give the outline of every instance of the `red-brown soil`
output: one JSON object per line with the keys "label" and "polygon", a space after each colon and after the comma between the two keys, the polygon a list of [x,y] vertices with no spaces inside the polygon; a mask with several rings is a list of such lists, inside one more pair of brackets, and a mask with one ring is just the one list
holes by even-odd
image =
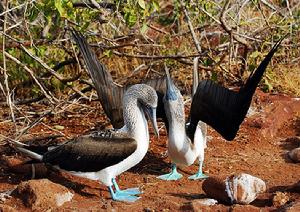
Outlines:
{"label": "red-brown soil", "polygon": [[[300,180],[300,164],[293,163],[287,156],[287,151],[300,146],[300,101],[281,95],[270,95],[257,91],[252,103],[255,114],[249,117],[244,121],[236,138],[232,142],[228,142],[221,138],[213,129],[209,129],[209,136],[213,136],[209,142],[206,151],[204,172],[210,176],[219,175],[229,175],[244,172],[263,179],[267,185],[267,192],[261,195],[249,206],[229,206],[221,203],[217,206],[210,206],[212,210],[227,211],[233,209],[237,211],[253,210],[256,206],[264,211],[276,210],[279,206],[273,203],[272,199],[276,192],[287,192],[290,202],[300,201],[300,193],[292,186]],[[132,204],[112,201],[106,187],[96,182],[75,177],[65,173],[48,172],[48,179],[65,186],[75,194],[71,202],[66,203],[56,211],[96,211],[116,209],[118,211],[169,211],[192,210],[192,203],[206,196],[201,187],[203,181],[191,181],[186,178],[197,171],[198,165],[193,165],[179,170],[185,177],[178,181],[161,181],[155,177],[169,171],[170,161],[166,155],[167,139],[163,128],[158,139],[151,135],[151,141],[149,151],[141,163],[119,176],[117,180],[122,188],[135,187],[140,187],[144,192],[138,201]],[[27,138],[52,134],[58,134],[58,130],[54,131],[56,125],[64,126],[64,129],[60,129],[63,134],[69,138],[79,135],[104,122],[107,123],[102,113],[98,102],[93,102],[84,106],[75,104],[55,115],[47,116],[43,121],[28,132]],[[12,189],[21,182],[30,179],[30,173],[26,175],[13,173],[2,160],[0,164],[0,192]],[[25,207],[21,199],[13,196],[3,203],[20,211],[31,211]],[[4,141],[1,141],[0,151],[2,157],[16,157],[23,160],[25,158],[7,146]],[[14,138],[12,134],[14,125],[10,122],[0,122],[1,135]],[[45,106],[33,105],[31,106],[23,107],[21,112],[25,114],[25,111],[42,111]],[[8,112],[7,108],[2,108],[1,118],[7,119]],[[25,126],[16,126],[20,129]],[[59,138],[63,140],[67,138]]]}

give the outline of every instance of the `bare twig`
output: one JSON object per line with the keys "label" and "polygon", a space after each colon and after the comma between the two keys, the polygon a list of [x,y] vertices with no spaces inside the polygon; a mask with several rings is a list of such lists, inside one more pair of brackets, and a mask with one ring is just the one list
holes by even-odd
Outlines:
{"label": "bare twig", "polygon": [[5,52],[5,55],[13,61],[24,68],[24,71],[25,69],[27,73],[28,72],[33,79],[40,88],[42,92],[48,100],[52,103],[55,103],[53,102],[57,100],[50,94],[48,94],[48,93],[41,84],[38,80],[34,75],[33,70],[32,72],[29,68],[16,58],[9,54],[10,53]]}
{"label": "bare twig", "polygon": [[165,31],[150,24],[147,24],[148,27],[154,30],[163,34],[170,34]]}
{"label": "bare twig", "polygon": [[[45,98],[45,96],[44,95],[40,95],[40,96],[33,98],[26,99],[20,100],[16,100],[14,101],[14,105],[26,105],[32,103],[37,102]],[[3,105],[7,105],[7,103],[5,102],[0,102],[0,106]]]}
{"label": "bare twig", "polygon": [[46,111],[38,118],[34,121],[28,126],[26,128],[22,129],[18,135],[14,140],[17,141],[19,141],[22,136],[30,129],[43,120],[43,118],[52,112],[52,110],[47,110],[49,111]]}
{"label": "bare twig", "polygon": [[32,138],[28,139],[26,139],[22,140],[22,143],[32,143],[34,142],[47,140],[52,139],[50,140],[63,137],[64,136],[56,134],[52,135],[52,134],[50,135],[45,135]]}
{"label": "bare twig", "polygon": [[241,38],[235,34],[233,32],[232,28],[226,24],[225,18],[230,1],[228,0],[226,0],[226,2],[223,8],[222,9],[221,15],[220,16],[220,20],[222,28],[230,35],[233,34],[233,38],[240,43],[244,45],[247,49],[251,49],[251,47],[247,41],[242,38]]}
{"label": "bare twig", "polygon": [[221,24],[220,21],[211,14],[204,9],[205,8],[199,7],[199,9],[212,19],[218,24]]}
{"label": "bare twig", "polygon": [[35,2],[37,0],[33,0],[29,2],[26,2],[24,3],[9,9],[8,8],[3,12],[0,14],[0,16],[2,16],[12,11],[20,8],[26,5],[26,4]]}
{"label": "bare twig", "polygon": [[116,51],[113,51],[113,53],[119,56],[124,57],[140,58],[143,59],[152,59],[156,60],[163,59],[175,59],[186,58],[190,58],[199,56],[203,56],[207,54],[207,52],[204,52],[200,54],[182,55],[134,55],[125,53],[121,53]]}
{"label": "bare twig", "polygon": [[116,5],[114,3],[104,2],[102,1],[98,3],[99,2],[94,1],[92,2],[91,0],[91,3],[83,2],[77,2],[73,3],[73,7],[89,7],[94,9],[98,9],[101,8],[114,10],[116,9]]}
{"label": "bare twig", "polygon": [[[15,118],[13,108],[10,92],[10,90],[8,80],[8,76],[6,66],[6,56],[7,55],[3,54],[3,66],[4,78],[4,82],[6,90],[6,97],[7,103],[10,109],[11,117],[14,123],[15,123]],[[4,34],[6,30],[7,17],[7,13],[5,13],[4,20],[3,29]],[[5,52],[5,45],[6,41],[5,40],[5,36],[3,36],[2,42],[2,51]],[[6,1],[5,11],[6,10],[7,12],[8,8],[8,1]]]}
{"label": "bare twig", "polygon": [[244,59],[243,61],[242,59],[243,66],[242,66],[240,75],[242,76],[244,71],[246,70],[246,63],[245,63],[249,49],[251,49],[251,47],[247,41],[239,36],[233,33],[233,31],[231,27],[226,24],[225,18],[230,1],[228,0],[226,0],[224,7],[222,9],[220,17],[220,20],[222,28],[228,33],[230,37],[231,37],[243,45],[244,45],[245,48],[243,57]]}
{"label": "bare twig", "polygon": [[190,31],[194,42],[197,50],[200,55],[202,51],[201,48],[200,44],[197,38],[193,27],[188,13],[184,4],[184,1],[182,0],[179,2],[181,3],[181,7],[183,8],[184,13],[187,20]]}
{"label": "bare twig", "polygon": [[278,12],[279,15],[283,17],[285,17],[285,16],[281,11],[277,10],[277,8],[267,1],[265,0],[261,0],[262,3],[271,9],[277,12]]}

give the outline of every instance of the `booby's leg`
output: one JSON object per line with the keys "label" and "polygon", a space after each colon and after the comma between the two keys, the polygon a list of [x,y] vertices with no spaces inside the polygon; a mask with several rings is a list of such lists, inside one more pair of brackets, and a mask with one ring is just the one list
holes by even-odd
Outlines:
{"label": "booby's leg", "polygon": [[140,188],[130,188],[125,190],[121,190],[118,185],[114,177],[112,180],[112,182],[115,188],[116,192],[117,193],[121,195],[121,194],[130,195],[137,195],[142,193],[143,192],[138,189]]}
{"label": "booby's leg", "polygon": [[140,197],[135,196],[131,195],[121,194],[118,193],[113,190],[112,186],[108,186],[112,199],[116,201],[130,202],[134,202],[140,198]]}
{"label": "booby's leg", "polygon": [[188,179],[193,180],[204,179],[208,178],[208,176],[204,174],[202,170],[203,164],[203,160],[199,160],[199,169],[197,173],[189,177],[188,178]]}
{"label": "booby's leg", "polygon": [[172,168],[171,172],[168,174],[163,175],[156,177],[163,180],[177,180],[183,177],[182,176],[181,174],[177,172],[176,164],[172,164],[171,168]]}

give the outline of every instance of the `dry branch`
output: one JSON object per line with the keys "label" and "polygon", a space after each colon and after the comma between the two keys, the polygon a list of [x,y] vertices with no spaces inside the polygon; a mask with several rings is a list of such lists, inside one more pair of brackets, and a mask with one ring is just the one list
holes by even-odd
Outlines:
{"label": "dry branch", "polygon": [[83,7],[83,8],[87,7],[95,9],[97,9],[101,8],[114,10],[116,9],[116,5],[114,3],[104,2],[102,1],[98,3],[99,2],[94,1],[90,3],[84,2],[77,2],[73,3],[73,7]]}
{"label": "dry branch", "polygon": [[230,2],[229,0],[226,0],[225,4],[222,9],[220,17],[220,22],[223,29],[229,34],[230,38],[231,38],[242,44],[245,48],[242,61],[243,66],[242,66],[240,75],[243,76],[243,73],[246,69],[247,63],[246,65],[247,56],[248,52],[251,48],[250,44],[244,39],[239,36],[238,36],[233,32],[232,28],[228,25],[227,24],[225,19],[226,19],[227,10]]}
{"label": "dry branch", "polygon": [[[40,95],[40,96],[33,98],[26,99],[20,100],[16,100],[14,101],[14,105],[25,105],[40,101],[41,100],[45,98],[45,96],[44,95]],[[0,106],[8,105],[7,104],[6,102],[0,102]]]}
{"label": "dry branch", "polygon": [[29,68],[16,58],[9,54],[10,53],[4,52],[7,57],[19,65],[23,67],[26,72],[29,73],[32,78],[40,88],[42,92],[48,100],[52,103],[54,103],[56,100],[53,96],[46,91],[42,85],[35,76],[33,72]]}
{"label": "dry branch", "polygon": [[43,118],[52,112],[52,110],[47,110],[49,111],[46,111],[38,118],[34,121],[28,126],[21,130],[17,137],[13,140],[18,141],[19,141],[22,136],[30,129],[43,120]]}
{"label": "dry branch", "polygon": [[194,42],[197,50],[200,55],[202,51],[201,49],[200,42],[198,40],[196,35],[192,24],[188,13],[184,4],[184,1],[182,0],[179,2],[181,3],[181,7],[182,7],[186,18],[188,23],[188,26],[189,28]]}
{"label": "dry branch", "polygon": [[121,57],[130,57],[134,58],[149,59],[155,60],[168,59],[178,59],[187,58],[191,58],[199,56],[204,56],[208,53],[206,52],[204,52],[200,54],[182,55],[134,55],[125,53],[121,53],[116,51],[113,51],[114,54]]}
{"label": "dry branch", "polygon": [[[10,109],[11,117],[14,123],[15,123],[15,119],[12,102],[11,98],[9,85],[8,80],[8,76],[6,66],[6,56],[7,55],[3,54],[3,66],[4,78],[4,82],[6,90],[6,94],[5,92],[3,93],[7,95],[6,96],[7,103]],[[7,17],[7,13],[5,13],[4,20],[3,29],[4,34],[6,30]],[[3,35],[2,44],[2,51],[5,52],[6,37],[4,36]],[[6,12],[8,9],[8,1],[7,1],[5,7]]]}

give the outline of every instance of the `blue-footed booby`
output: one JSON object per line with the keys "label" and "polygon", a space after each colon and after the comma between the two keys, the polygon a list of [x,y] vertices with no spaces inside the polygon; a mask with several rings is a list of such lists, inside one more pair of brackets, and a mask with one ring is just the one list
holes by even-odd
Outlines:
{"label": "blue-footed booby", "polygon": [[158,131],[156,119],[157,95],[153,88],[144,84],[137,84],[128,88],[123,97],[123,110],[124,126],[121,131],[116,131],[112,130],[104,132],[96,132],[76,138],[41,154],[34,152],[29,146],[16,143],[16,148],[30,157],[68,172],[74,175],[86,178],[93,180],[97,180],[108,186],[112,199],[122,201],[132,202],[138,199],[136,195],[141,193],[138,188],[124,190],[120,190],[115,180],[117,176],[139,163],[143,158],[147,152],[149,144],[149,135],[147,121],[145,114],[151,121],[155,132],[158,136]]}
{"label": "blue-footed booby", "polygon": [[177,172],[177,165],[189,166],[192,165],[197,158],[199,159],[199,170],[196,174],[189,177],[189,179],[200,179],[209,177],[202,173],[202,169],[204,158],[204,150],[206,146],[206,124],[200,121],[199,121],[194,135],[194,139],[192,140],[189,138],[186,132],[186,126],[184,103],[183,97],[180,92],[174,84],[170,77],[168,69],[166,67],[166,73],[167,81],[166,92],[163,99],[164,107],[169,125],[168,138],[168,154],[172,162],[171,172],[157,177],[160,179],[167,180],[177,180],[183,177],[181,174]]}
{"label": "blue-footed booby", "polygon": [[[182,176],[176,171],[176,163],[188,165],[192,164],[198,156],[200,161],[199,170],[196,174],[190,177],[190,179],[197,179],[206,178],[202,171],[202,166],[204,158],[204,148],[206,144],[206,123],[213,128],[224,138],[230,141],[234,139],[246,115],[255,91],[265,71],[267,66],[283,39],[282,37],[273,47],[258,67],[250,76],[240,90],[236,92],[217,84],[211,80],[203,80],[199,83],[195,81],[194,85],[191,108],[188,121],[185,127],[184,109],[181,95],[179,91],[171,81],[170,76],[168,81],[165,79],[151,80],[149,84],[157,90],[158,96],[158,111],[157,116],[163,118],[168,132],[169,140],[173,143],[169,147],[168,152],[174,159],[172,167],[173,173],[178,173],[174,175],[170,174],[158,177],[165,179],[177,180]],[[73,30],[72,34],[82,54],[88,70],[93,81],[102,105],[105,109],[105,112],[110,119],[112,124],[122,128],[122,116],[113,116],[110,114],[122,111],[122,108],[118,100],[124,89],[116,86],[113,82],[112,77],[103,64],[98,61],[96,56],[90,48],[82,34]]]}
{"label": "blue-footed booby", "polygon": [[179,179],[183,176],[177,172],[176,164],[185,165],[189,166],[199,157],[199,169],[197,173],[189,177],[189,179],[201,179],[209,177],[202,173],[202,168],[204,160],[204,149],[206,146],[206,123],[210,125],[226,139],[230,141],[234,139],[246,115],[251,103],[255,91],[269,62],[283,39],[283,38],[276,43],[255,71],[251,74],[243,87],[238,91],[233,91],[219,85],[210,80],[204,80],[200,82],[192,98],[192,102],[189,116],[189,120],[185,126],[183,97],[173,83],[170,77],[168,70],[166,68],[167,82],[167,89],[163,101],[167,119],[169,123],[169,127],[168,138],[169,138],[168,153],[173,163],[171,173],[159,176],[158,178],[166,180],[175,180]]}

